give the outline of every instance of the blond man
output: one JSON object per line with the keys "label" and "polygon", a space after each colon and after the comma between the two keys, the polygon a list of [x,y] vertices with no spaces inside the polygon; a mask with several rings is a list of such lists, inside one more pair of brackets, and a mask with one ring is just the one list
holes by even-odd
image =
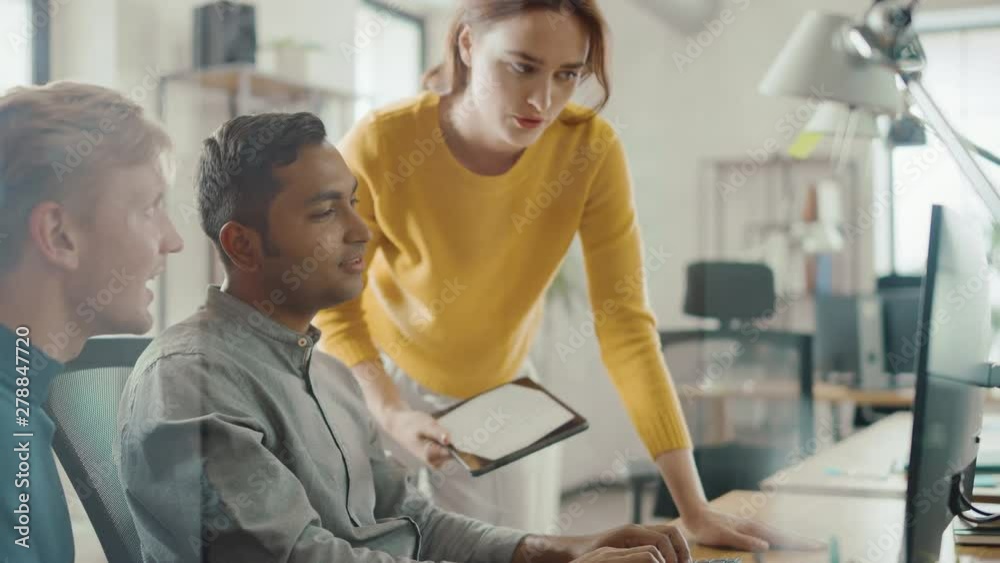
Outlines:
{"label": "blond man", "polygon": [[167,184],[164,164],[171,145],[165,132],[144,115],[143,109],[112,89],[61,81],[43,87],[16,88],[0,97],[0,413],[0,540],[13,561],[54,563],[73,562],[73,540],[69,517],[51,446],[54,424],[43,408],[49,385],[65,363],[78,355],[88,337],[111,333],[144,333],[153,326],[149,306],[154,296],[147,284],[163,271],[167,254],[181,251],[183,244],[162,205]]}

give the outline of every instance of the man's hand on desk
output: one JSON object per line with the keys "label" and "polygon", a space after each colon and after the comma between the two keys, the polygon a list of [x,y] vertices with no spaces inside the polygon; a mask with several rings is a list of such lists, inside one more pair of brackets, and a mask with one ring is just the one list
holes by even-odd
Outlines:
{"label": "man's hand on desk", "polygon": [[[574,560],[572,563],[662,563],[666,561],[657,549],[649,546],[641,546],[643,547],[625,548],[601,548]],[[687,560],[678,559],[679,562],[686,563]]]}
{"label": "man's hand on desk", "polygon": [[598,534],[577,537],[557,536],[527,536],[515,552],[512,563],[686,563],[691,561],[690,551],[682,533],[673,525],[640,526],[636,525],[627,525]]}
{"label": "man's hand on desk", "polygon": [[702,509],[691,514],[685,514],[681,519],[698,544],[710,547],[730,548],[750,552],[762,552],[771,549],[781,549],[810,551],[827,549],[826,543],[781,531],[774,527],[720,512],[705,504]]}

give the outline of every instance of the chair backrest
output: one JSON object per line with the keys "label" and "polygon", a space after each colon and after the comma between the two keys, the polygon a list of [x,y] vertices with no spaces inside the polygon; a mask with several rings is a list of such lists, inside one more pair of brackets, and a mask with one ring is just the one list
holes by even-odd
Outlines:
{"label": "chair backrest", "polygon": [[69,477],[96,531],[109,563],[134,563],[142,561],[139,538],[119,478],[113,450],[117,434],[117,412],[120,397],[132,368],[152,339],[145,337],[97,337],[89,340],[80,355],[66,366],[66,372],[54,380],[46,408],[55,422],[54,449]]}
{"label": "chair backrest", "polygon": [[773,273],[767,265],[756,263],[722,262],[696,262],[688,265],[684,312],[699,317],[721,319],[724,328],[731,320],[747,320],[765,315],[774,308],[776,299]]}

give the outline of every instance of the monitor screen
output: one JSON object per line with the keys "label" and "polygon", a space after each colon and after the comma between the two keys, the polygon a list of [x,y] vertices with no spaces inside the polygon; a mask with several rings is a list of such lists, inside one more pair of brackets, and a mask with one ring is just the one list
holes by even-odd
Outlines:
{"label": "monitor screen", "polygon": [[970,497],[982,420],[982,410],[990,371],[987,366],[991,336],[988,278],[983,278],[983,272],[989,272],[982,234],[968,217],[953,209],[935,205],[932,212],[927,268],[921,295],[916,371],[917,381],[906,497],[905,542],[905,563],[936,561],[941,549],[942,535],[954,516],[951,507],[953,476],[964,475],[964,493]]}

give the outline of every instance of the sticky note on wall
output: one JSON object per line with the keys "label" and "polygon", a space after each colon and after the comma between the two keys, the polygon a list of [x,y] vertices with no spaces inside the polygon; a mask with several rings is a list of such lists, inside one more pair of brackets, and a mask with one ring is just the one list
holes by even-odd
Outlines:
{"label": "sticky note on wall", "polygon": [[815,150],[824,137],[824,133],[805,132],[801,132],[795,139],[787,151],[790,156],[797,159],[804,159],[809,157]]}

